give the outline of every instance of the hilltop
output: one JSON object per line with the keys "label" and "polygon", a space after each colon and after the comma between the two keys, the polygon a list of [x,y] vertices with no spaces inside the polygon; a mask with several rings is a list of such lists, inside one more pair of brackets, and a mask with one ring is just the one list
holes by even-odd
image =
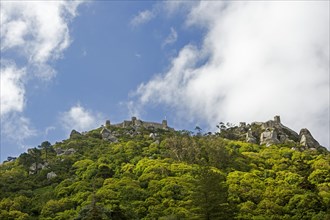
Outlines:
{"label": "hilltop", "polygon": [[265,122],[252,122],[251,124],[247,124],[244,122],[240,122],[239,126],[234,126],[229,123],[227,127],[224,123],[219,123],[218,127],[220,130],[220,136],[230,139],[235,140],[239,140],[251,143],[269,146],[276,144],[284,144],[292,146],[293,149],[297,149],[306,150],[306,149],[315,150],[323,148],[325,151],[326,149],[319,144],[317,140],[315,140],[310,131],[306,128],[302,128],[299,133],[299,134],[287,127],[281,123],[280,116],[276,115],[278,116],[274,116],[274,120],[269,120]]}
{"label": "hilltop", "polygon": [[305,127],[298,133],[282,124],[279,115],[272,120],[264,122],[241,123],[237,126],[227,123],[218,123],[219,132],[213,133],[202,133],[200,128],[196,127],[195,131],[177,131],[169,126],[165,119],[160,123],[143,121],[135,117],[118,124],[111,124],[109,119],[102,127],[86,132],[72,131],[68,139],[52,144],[46,141],[22,154],[17,158],[12,157],[0,166],[0,219],[168,219],[330,219],[330,155],[326,148],[322,147]]}

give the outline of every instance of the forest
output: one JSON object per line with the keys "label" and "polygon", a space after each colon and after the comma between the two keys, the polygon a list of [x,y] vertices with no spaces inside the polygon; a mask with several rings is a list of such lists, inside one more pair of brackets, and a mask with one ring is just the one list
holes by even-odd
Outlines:
{"label": "forest", "polygon": [[220,219],[249,219],[262,220],[302,219],[323,220],[330,219],[330,153],[325,149],[302,149],[297,145],[277,144],[268,146],[228,139],[219,132],[202,134],[200,127],[193,132],[143,128],[124,128],[112,127],[111,131],[116,132],[118,139],[112,142],[101,138],[100,128],[81,134],[74,131],[68,139],[52,144],[46,141],[15,158],[10,158],[0,165],[0,219],[7,220],[49,219],[64,220],[111,219],[115,220],[154,219],[164,220],[195,219],[207,220]]}

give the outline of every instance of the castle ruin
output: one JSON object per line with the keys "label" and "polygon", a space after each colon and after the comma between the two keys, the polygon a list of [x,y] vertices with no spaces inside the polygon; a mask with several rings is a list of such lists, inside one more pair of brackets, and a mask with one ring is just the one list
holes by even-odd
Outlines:
{"label": "castle ruin", "polygon": [[153,122],[149,122],[143,121],[134,116],[130,119],[132,120],[124,120],[123,122],[116,124],[111,125],[110,122],[110,120],[107,120],[105,126],[106,128],[110,128],[110,126],[118,127],[122,128],[137,127],[143,127],[149,129],[160,129],[169,130],[173,130],[173,128],[168,127],[167,120],[163,120],[161,123]]}

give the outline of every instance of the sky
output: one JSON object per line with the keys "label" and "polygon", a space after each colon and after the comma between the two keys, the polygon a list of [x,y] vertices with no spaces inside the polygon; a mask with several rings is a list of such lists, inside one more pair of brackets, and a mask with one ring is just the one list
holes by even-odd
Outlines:
{"label": "sky", "polygon": [[321,144],[329,149],[329,6],[330,1],[133,1],[1,1],[1,56],[0,60],[1,68],[1,150],[0,161],[5,160],[9,156],[18,156],[29,148],[37,146],[47,140],[53,143],[68,138],[72,128],[81,132],[100,127],[108,119],[116,123],[135,116],[146,121],[161,121],[166,118],[170,126],[179,129],[193,130],[197,125],[205,131],[215,131],[218,122],[229,122],[234,123],[272,120],[275,115],[280,115],[282,123],[299,133],[301,128],[308,128],[312,134]]}

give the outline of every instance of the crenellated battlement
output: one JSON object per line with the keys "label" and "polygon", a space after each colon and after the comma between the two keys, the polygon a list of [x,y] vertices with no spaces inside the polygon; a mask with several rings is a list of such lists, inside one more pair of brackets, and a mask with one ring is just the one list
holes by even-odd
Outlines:
{"label": "crenellated battlement", "polygon": [[[162,123],[152,122],[143,121],[134,116],[130,119],[132,120],[124,120],[123,122],[116,124],[111,125],[111,126],[124,128],[133,127],[142,127],[150,129],[150,128],[155,129],[173,130],[173,128],[168,127],[167,120],[162,120]],[[105,127],[109,128],[110,126],[110,120],[107,120],[105,126]]]}

